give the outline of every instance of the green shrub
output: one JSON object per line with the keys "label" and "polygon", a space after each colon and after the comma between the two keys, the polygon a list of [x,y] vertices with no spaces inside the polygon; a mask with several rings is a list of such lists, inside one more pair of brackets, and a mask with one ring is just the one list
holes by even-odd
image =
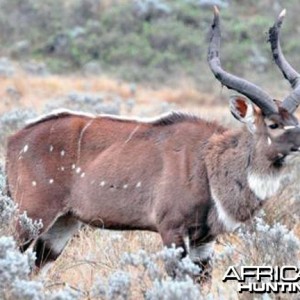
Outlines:
{"label": "green shrub", "polygon": [[[0,4],[1,50],[2,55],[14,55],[17,51],[13,48],[21,41],[26,41],[27,48],[25,60],[32,58],[45,61],[52,72],[59,73],[71,72],[82,69],[84,65],[92,61],[100,64],[103,71],[124,79],[134,81],[147,81],[163,83],[184,76],[192,77],[197,81],[206,85],[201,79],[210,76],[206,63],[206,56],[209,31],[213,12],[210,7],[199,6],[201,1],[191,0],[181,0],[113,1],[114,5],[105,5],[99,0],[47,0],[43,1],[27,0],[2,0]],[[227,8],[222,8],[222,59],[224,66],[236,74],[246,76],[250,72],[273,71],[273,64],[270,54],[269,46],[266,42],[266,33],[281,8],[279,1],[249,1],[242,4],[236,0],[228,2]],[[293,62],[298,63],[297,31],[294,24],[298,22],[300,9],[296,0],[290,0],[284,2],[289,14],[283,28],[284,33],[282,39],[286,56]],[[264,62],[263,68],[259,67],[260,62]],[[18,59],[22,59],[18,53]]]}

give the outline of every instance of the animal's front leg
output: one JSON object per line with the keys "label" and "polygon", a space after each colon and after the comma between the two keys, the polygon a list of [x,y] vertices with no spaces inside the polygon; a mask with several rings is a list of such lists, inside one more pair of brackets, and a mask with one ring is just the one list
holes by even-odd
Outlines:
{"label": "animal's front leg", "polygon": [[[161,228],[160,233],[164,246],[171,248],[172,247],[181,248],[184,250],[181,254],[181,258],[185,257],[187,254],[187,245],[186,247],[183,231],[181,228],[166,228],[166,227],[162,229]],[[169,263],[166,261],[165,267],[168,274],[174,278],[176,277],[176,264],[175,264],[171,262]]]}
{"label": "animal's front leg", "polygon": [[199,283],[201,284],[199,285],[205,286],[209,289],[210,289],[212,278],[212,273],[213,269],[212,260],[214,252],[214,241],[210,241],[212,242],[198,243],[191,243],[190,248],[189,254],[192,261],[199,266],[201,270],[199,275],[195,277],[195,281]]}

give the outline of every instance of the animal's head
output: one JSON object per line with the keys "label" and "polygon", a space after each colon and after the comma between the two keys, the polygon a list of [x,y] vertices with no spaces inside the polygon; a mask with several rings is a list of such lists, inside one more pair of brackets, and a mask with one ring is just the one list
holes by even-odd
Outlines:
{"label": "animal's head", "polygon": [[231,111],[235,118],[246,124],[248,129],[253,134],[258,146],[268,150],[270,160],[283,160],[286,156],[300,153],[300,124],[294,113],[300,102],[300,76],[290,65],[283,56],[279,41],[279,31],[285,14],[285,10],[280,14],[274,25],[269,31],[269,39],[271,46],[274,59],[283,74],[293,87],[293,91],[282,102],[273,100],[269,95],[259,87],[252,83],[246,80],[233,75],[223,70],[221,64],[219,56],[220,50],[220,26],[219,13],[217,8],[215,8],[208,54],[208,61],[211,69],[216,78],[225,86],[238,92],[245,96],[232,96],[230,103]]}

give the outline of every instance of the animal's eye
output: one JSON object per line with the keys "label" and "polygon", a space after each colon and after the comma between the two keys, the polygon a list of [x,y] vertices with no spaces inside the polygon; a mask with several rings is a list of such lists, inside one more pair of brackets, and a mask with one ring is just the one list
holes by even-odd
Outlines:
{"label": "animal's eye", "polygon": [[270,129],[277,129],[279,127],[278,124],[275,123],[268,126]]}

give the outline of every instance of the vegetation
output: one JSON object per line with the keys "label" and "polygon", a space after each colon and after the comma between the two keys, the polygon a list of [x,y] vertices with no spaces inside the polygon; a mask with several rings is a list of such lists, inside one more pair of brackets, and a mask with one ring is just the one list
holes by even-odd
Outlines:
{"label": "vegetation", "polygon": [[295,63],[300,65],[298,38],[298,31],[296,25],[299,12],[297,0],[281,1],[277,0],[253,2],[249,0],[243,4],[236,0],[229,1],[171,0],[138,0],[134,1],[116,0],[112,6],[109,1],[91,0],[47,0],[43,1],[25,0],[2,0],[0,4],[1,54],[24,62],[33,59],[45,62],[50,71],[56,73],[67,73],[78,71],[98,74],[104,72],[128,81],[148,83],[169,83],[188,77],[205,87],[211,78],[206,62],[207,42],[212,15],[211,8],[207,3],[216,3],[222,5],[223,33],[223,45],[222,54],[226,69],[241,75],[254,72],[271,74],[274,70],[265,34],[276,16],[283,7],[288,8],[288,17],[283,30],[283,43],[286,54]]}
{"label": "vegetation", "polygon": [[[272,200],[266,210],[248,224],[239,229],[234,235],[223,236],[216,245],[215,266],[213,283],[211,292],[200,290],[198,285],[193,282],[192,277],[199,269],[189,259],[179,260],[182,249],[163,249],[159,236],[148,232],[133,232],[117,233],[100,229],[94,230],[83,228],[74,238],[63,254],[52,267],[46,276],[35,276],[29,272],[33,266],[35,254],[30,250],[24,254],[20,253],[13,238],[15,234],[14,225],[17,220],[23,228],[35,237],[43,225],[39,220],[31,221],[25,213],[19,215],[18,209],[5,191],[6,182],[4,168],[0,166],[0,272],[2,281],[0,285],[0,299],[10,300],[23,299],[93,299],[111,300],[116,299],[159,299],[163,300],[226,299],[252,299],[252,295],[236,294],[236,286],[231,283],[222,283],[221,279],[229,266],[262,265],[298,265],[300,245],[298,224],[299,220],[297,211],[299,211],[298,188],[293,185],[279,197]],[[105,108],[106,96],[97,94],[70,93],[66,98],[56,102],[57,106],[65,105],[79,110],[94,111],[94,107]],[[7,134],[17,130],[29,119],[37,115],[35,110],[15,110],[2,114],[0,121],[0,135],[4,141]],[[116,112],[124,106],[124,102],[109,101]],[[176,279],[171,278],[164,269],[176,271]],[[47,111],[55,105],[50,102],[42,110]],[[280,299],[298,299],[282,294]],[[263,295],[262,299],[276,299],[272,296]],[[213,108],[211,112],[213,116],[217,110]],[[135,110],[135,102],[131,107]],[[5,150],[1,146],[0,153]],[[258,294],[255,299],[260,299]]]}
{"label": "vegetation", "polygon": [[[56,108],[66,108],[96,113],[126,114],[137,116],[152,116],[178,107],[234,127],[236,123],[225,106],[228,92],[224,89],[221,93],[206,64],[207,40],[212,15],[210,3],[217,3],[221,6],[223,30],[222,61],[228,70],[260,84],[264,83],[273,93],[283,97],[281,75],[272,62],[269,46],[266,42],[266,32],[283,6],[287,8],[287,16],[283,29],[283,50],[293,65],[300,66],[298,35],[300,26],[298,18],[300,10],[297,0],[265,0],[261,1],[215,0],[208,1],[194,0],[43,0],[0,0],[0,9],[0,82],[0,233],[0,299],[10,300],[21,299],[165,299],[253,299],[253,295],[237,294],[235,285],[224,284],[221,280],[228,266],[259,265],[299,265],[300,238],[299,169],[286,180],[287,187],[280,196],[272,199],[259,216],[233,234],[221,237],[216,244],[212,290],[208,292],[200,289],[190,278],[197,268],[189,259],[178,261],[181,249],[163,249],[158,235],[147,232],[115,232],[83,228],[73,239],[64,252],[44,277],[30,273],[35,255],[31,250],[21,255],[16,246],[14,226],[18,218],[22,227],[36,236],[42,225],[39,220],[31,221],[25,213],[20,216],[17,208],[10,197],[6,195],[4,163],[5,144],[8,136],[23,126],[26,121]],[[178,275],[176,280],[169,277],[164,269],[171,265]],[[275,295],[255,295],[256,299],[275,299]],[[280,295],[281,299],[293,299],[291,295]],[[290,185],[291,180],[296,184]]]}

